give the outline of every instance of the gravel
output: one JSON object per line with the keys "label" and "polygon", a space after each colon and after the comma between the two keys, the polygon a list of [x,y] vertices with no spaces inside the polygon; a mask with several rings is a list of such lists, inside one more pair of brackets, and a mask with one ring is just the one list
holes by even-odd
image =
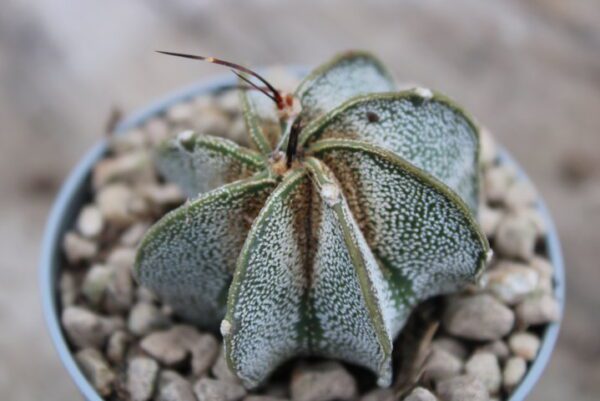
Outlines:
{"label": "gravel", "polygon": [[508,341],[509,347],[512,353],[517,356],[521,357],[527,361],[532,361],[536,357],[540,347],[540,339],[535,335],[531,333],[525,332],[519,332],[511,335]]}
{"label": "gravel", "polygon": [[456,336],[472,340],[497,340],[508,334],[513,327],[515,318],[512,310],[490,295],[486,294],[477,294],[473,295],[452,297],[449,302],[443,316],[442,325],[447,332]]}
{"label": "gravel", "polygon": [[202,378],[197,381],[193,388],[198,401],[236,401],[242,399],[246,394],[244,387],[239,384],[232,383],[209,378]]}
{"label": "gravel", "polygon": [[112,385],[116,378],[115,374],[111,369],[109,365],[100,352],[93,348],[84,348],[75,354],[75,358],[81,369],[92,385],[98,392],[101,396],[108,396],[112,391]]}
{"label": "gravel", "polygon": [[148,401],[152,396],[155,389],[159,371],[159,365],[155,360],[145,357],[135,357],[128,363],[126,386],[127,390],[132,401]]}
{"label": "gravel", "polygon": [[490,394],[495,394],[499,391],[502,381],[502,375],[498,359],[494,354],[487,352],[478,352],[470,357],[465,366],[465,372],[479,380],[486,388]]}
{"label": "gravel", "polygon": [[489,401],[489,394],[484,384],[480,380],[468,375],[463,375],[442,381],[437,387],[437,391],[439,398],[443,401]]}
{"label": "gravel", "polygon": [[318,401],[349,400],[355,397],[357,393],[357,386],[354,377],[340,364],[336,362],[323,362],[323,363],[300,366],[293,372],[290,387],[292,401]]}
{"label": "gravel", "polygon": [[521,357],[516,356],[508,359],[505,365],[503,372],[503,385],[504,389],[508,392],[512,391],[522,380],[526,372],[527,368],[527,364],[525,360]]}

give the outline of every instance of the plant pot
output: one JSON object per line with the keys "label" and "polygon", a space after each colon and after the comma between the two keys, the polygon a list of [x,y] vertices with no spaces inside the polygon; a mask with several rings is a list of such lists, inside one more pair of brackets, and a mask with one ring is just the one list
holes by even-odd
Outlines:
{"label": "plant pot", "polygon": [[[64,366],[85,398],[90,401],[102,401],[101,397],[88,381],[78,366],[70,349],[60,322],[58,287],[59,270],[63,260],[61,248],[62,239],[66,231],[73,226],[77,213],[90,194],[90,175],[93,167],[107,151],[107,141],[101,141],[83,157],[64,183],[52,208],[46,227],[42,247],[40,266],[40,282],[44,315],[53,342]],[[171,106],[182,101],[191,99],[199,95],[208,94],[235,83],[234,77],[221,77],[189,86],[168,96],[133,114],[118,125],[116,129],[117,134],[139,126],[149,119],[158,116]],[[541,348],[536,358],[531,364],[524,378],[512,394],[510,401],[523,401],[536,384],[549,360],[557,339],[560,323],[551,323],[543,330]],[[564,306],[565,286],[564,269],[559,240],[552,220],[543,202],[539,201],[537,206],[547,228],[546,245],[548,257],[554,268],[554,294],[559,303],[561,312]],[[513,166],[519,173],[521,179],[527,180],[525,173],[511,158],[507,152],[501,151],[500,157],[503,163]]]}

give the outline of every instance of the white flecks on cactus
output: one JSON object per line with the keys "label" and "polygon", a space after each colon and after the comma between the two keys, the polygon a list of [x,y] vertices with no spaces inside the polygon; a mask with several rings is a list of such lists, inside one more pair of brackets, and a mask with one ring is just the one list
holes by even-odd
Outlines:
{"label": "white flecks on cactus", "polygon": [[[288,123],[258,112],[257,94],[244,91],[240,99],[250,140],[258,153],[222,139],[186,133],[162,146],[157,162],[164,176],[180,185],[190,196],[210,190],[165,216],[148,232],[138,251],[136,274],[142,283],[153,290],[181,316],[211,329],[221,328],[228,365],[247,386],[259,386],[280,364],[297,355],[316,355],[338,359],[371,369],[382,386],[390,385],[392,344],[416,303],[434,295],[450,292],[478,279],[490,247],[473,217],[478,201],[478,135],[476,127],[460,109],[441,96],[423,88],[390,94],[395,84],[380,63],[367,53],[351,52],[337,57],[308,76],[295,93],[302,106],[295,132]],[[273,153],[283,126],[289,136],[286,152]]]}
{"label": "white flecks on cactus", "polygon": [[264,167],[264,159],[257,153],[242,147],[227,139],[199,134],[195,134],[191,131],[183,131],[175,140],[167,142],[158,149],[156,157],[158,170],[169,180],[178,184],[188,197],[194,198],[203,193],[242,178],[247,177],[258,170]]}
{"label": "white flecks on cactus", "polygon": [[362,94],[395,90],[396,86],[394,81],[390,74],[378,60],[368,53],[352,51],[344,53],[318,68],[312,73],[307,76],[297,89],[296,94],[301,100],[302,108],[302,116],[305,121],[309,121],[326,113],[353,97]]}
{"label": "white flecks on cactus", "polygon": [[224,314],[227,291],[235,265],[235,258],[241,249],[250,225],[249,221],[258,213],[261,204],[276,183],[270,179],[258,177],[233,183],[210,192],[166,215],[149,230],[140,246],[136,261],[136,273],[140,281],[160,296],[181,315],[198,324],[216,328]]}
{"label": "white flecks on cactus", "polygon": [[320,119],[312,122],[303,132],[299,142],[306,143],[319,139],[334,138],[344,138],[365,141],[392,151],[442,181],[461,196],[474,212],[477,208],[478,186],[478,134],[476,126],[461,110],[444,97],[436,94],[424,101],[422,95],[415,96],[415,91],[363,95],[347,102]]}

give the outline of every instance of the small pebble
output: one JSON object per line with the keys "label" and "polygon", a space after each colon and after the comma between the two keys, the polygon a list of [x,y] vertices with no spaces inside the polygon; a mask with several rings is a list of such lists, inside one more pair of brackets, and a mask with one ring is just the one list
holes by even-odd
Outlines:
{"label": "small pebble", "polygon": [[540,339],[536,336],[530,333],[526,332],[518,332],[520,333],[515,333],[510,336],[508,341],[509,347],[513,354],[517,356],[521,357],[527,361],[532,361],[537,356],[540,346]]}
{"label": "small pebble", "polygon": [[210,334],[201,334],[198,339],[191,344],[190,349],[192,355],[192,359],[191,361],[193,374],[198,377],[205,375],[215,362],[219,354],[220,348],[220,344],[214,336]]}
{"label": "small pebble", "polygon": [[502,375],[499,363],[497,358],[494,354],[485,352],[478,352],[470,357],[465,366],[466,373],[480,380],[484,385],[489,393],[495,394],[499,391],[502,380]]}
{"label": "small pebble", "polygon": [[559,321],[560,319],[560,307],[558,301],[550,295],[546,294],[532,295],[518,305],[515,310],[518,321],[525,326],[532,326]]}
{"label": "small pebble", "polygon": [[[403,401],[437,401],[437,398],[428,390],[422,387],[416,387]],[[386,400],[393,401],[394,399],[393,397]]]}
{"label": "small pebble", "polygon": [[67,271],[62,271],[60,278],[59,287],[61,302],[61,307],[65,308],[74,304],[77,297],[77,293],[78,291],[75,279],[72,274]]}
{"label": "small pebble", "polygon": [[165,140],[168,139],[171,133],[168,125],[165,119],[157,117],[158,118],[152,118],[146,122],[143,128],[146,137],[149,141],[151,145],[155,146],[161,143]]}
{"label": "small pebble", "polygon": [[124,232],[120,238],[120,243],[125,246],[130,247],[137,247],[137,246],[149,228],[150,224],[146,222],[139,222],[135,223]]}
{"label": "small pebble", "polygon": [[169,330],[154,332],[143,338],[140,344],[140,347],[151,356],[167,366],[174,366],[179,364],[187,357],[188,352],[173,329]]}
{"label": "small pebble", "polygon": [[192,124],[193,129],[199,133],[220,136],[224,136],[228,129],[230,122],[228,117],[223,111],[216,107],[208,107],[202,115],[197,116],[193,119]]}
{"label": "small pebble", "polygon": [[507,261],[499,261],[494,268],[489,270],[486,274],[487,278],[487,289],[505,303],[509,305],[513,305],[523,300],[529,294],[538,288],[539,280],[539,276],[537,272],[526,265]]}
{"label": "small pebble", "polygon": [[166,206],[175,204],[179,204],[185,201],[185,197],[177,185],[173,184],[150,184],[140,187],[139,190],[141,196],[149,201],[153,204],[159,206]]}
{"label": "small pebble", "polygon": [[213,366],[211,371],[214,376],[220,380],[226,382],[241,383],[241,381],[234,372],[231,371],[228,366],[223,348],[221,347],[219,354]]}
{"label": "small pebble", "polygon": [[227,113],[234,115],[241,112],[241,105],[239,99],[239,95],[238,91],[227,91],[224,92],[216,98],[216,102],[217,106]]}
{"label": "small pebble", "polygon": [[134,248],[124,247],[117,247],[112,250],[108,256],[106,262],[108,265],[116,267],[120,269],[125,270],[132,272],[136,256],[136,251]]}
{"label": "small pebble", "polygon": [[497,147],[493,136],[487,128],[483,127],[480,130],[480,162],[485,169],[493,165],[496,160],[497,156]]}
{"label": "small pebble", "polygon": [[194,392],[198,400],[199,401],[236,401],[242,399],[246,394],[244,387],[239,384],[207,378],[200,378],[194,386]]}
{"label": "small pebble", "polygon": [[474,352],[479,352],[490,353],[494,355],[501,361],[505,360],[510,356],[510,351],[507,345],[504,341],[500,340],[496,340],[478,347]]}
{"label": "small pebble", "polygon": [[124,360],[126,351],[129,344],[132,340],[130,336],[126,331],[122,330],[117,330],[109,337],[106,349],[106,355],[110,362],[116,364],[121,364]]}
{"label": "small pebble", "polygon": [[180,102],[167,109],[166,116],[168,120],[175,124],[179,124],[189,122],[193,117],[195,113],[193,104],[189,102]]}
{"label": "small pebble", "polygon": [[495,236],[495,234],[501,220],[502,220],[504,213],[501,209],[488,207],[487,205],[482,205],[479,209],[479,215],[478,219],[481,227],[485,235],[490,238]]}
{"label": "small pebble", "polygon": [[156,386],[156,384],[159,371],[159,366],[157,362],[150,358],[142,357],[136,357],[129,361],[127,372],[126,388],[132,401],[149,401],[153,394]]}
{"label": "small pebble", "polygon": [[96,243],[90,240],[84,238],[73,232],[69,232],[64,236],[63,243],[63,248],[68,261],[72,264],[87,260],[90,260],[96,256],[98,251],[98,247]]}
{"label": "small pebble", "polygon": [[512,310],[507,307],[491,296],[487,294],[478,294],[473,296],[451,297],[443,315],[442,324],[445,330],[449,333],[466,339],[487,341],[496,340],[501,338],[510,332],[514,324],[515,319]]}
{"label": "small pebble", "polygon": [[[248,395],[242,400],[245,401],[289,401],[288,399],[284,398],[276,397],[268,395]],[[376,400],[371,400],[374,401],[378,401]]]}
{"label": "small pebble", "polygon": [[111,272],[110,279],[106,288],[106,295],[104,298],[105,307],[109,312],[114,313],[128,312],[130,309],[134,299],[134,286],[133,279],[130,272],[130,269],[111,265],[109,267]]}
{"label": "small pebble", "polygon": [[394,389],[389,388],[376,388],[361,396],[360,401],[395,401]]}
{"label": "small pebble", "polygon": [[192,383],[185,378],[175,370],[162,369],[159,375],[158,384],[158,390],[157,401],[196,401],[196,397],[194,394]]}
{"label": "small pebble", "polygon": [[102,215],[98,207],[94,205],[86,205],[80,212],[76,224],[76,226],[79,232],[82,235],[87,238],[95,238],[101,233],[104,226],[104,220]]}
{"label": "small pebble", "polygon": [[113,382],[114,382],[116,377],[113,371],[112,371],[100,352],[93,348],[85,348],[74,355],[85,376],[101,396],[107,396],[111,394]]}
{"label": "small pebble", "polygon": [[511,392],[521,381],[525,374],[527,369],[527,365],[526,361],[522,358],[517,356],[509,358],[506,363],[503,372],[503,384],[504,388],[507,392]]}
{"label": "small pebble", "polygon": [[82,284],[81,289],[82,293],[85,297],[92,305],[96,306],[100,304],[102,300],[111,277],[112,271],[104,265],[93,265],[87,273]]}
{"label": "small pebble", "polygon": [[354,377],[340,364],[336,362],[325,362],[316,364],[300,366],[293,371],[290,387],[291,397],[293,401],[315,401],[348,400],[353,399],[357,394],[357,387]]}
{"label": "small pebble", "polygon": [[129,315],[128,322],[128,328],[131,333],[138,336],[142,336],[156,330],[166,328],[170,323],[170,319],[161,312],[154,304],[143,302],[139,302],[133,306]]}
{"label": "small pebble", "polygon": [[118,155],[131,152],[145,147],[147,142],[144,132],[140,129],[135,128],[129,131],[122,135],[114,135],[109,138],[109,143],[110,149],[113,153]]}
{"label": "small pebble", "polygon": [[437,393],[441,401],[489,401],[489,395],[484,383],[473,377],[468,375],[464,375],[448,379],[439,383],[437,386]]}
{"label": "small pebble", "polygon": [[535,246],[537,235],[537,231],[534,222],[524,214],[509,214],[502,219],[498,226],[496,234],[496,248],[501,256],[527,261],[531,260],[534,255]]}
{"label": "small pebble", "polygon": [[461,373],[463,366],[463,362],[454,355],[444,350],[434,347],[424,367],[423,376],[426,381],[434,381],[436,382],[447,379],[451,377],[457,376]]}
{"label": "small pebble", "polygon": [[534,206],[538,198],[536,191],[530,183],[524,180],[517,180],[510,186],[505,195],[505,203],[508,208],[512,210],[520,210]]}
{"label": "small pebble", "polygon": [[69,306],[63,310],[61,320],[64,328],[69,338],[77,347],[81,348],[90,347],[101,348],[110,334],[123,327],[123,323],[121,319],[116,317],[103,317],[82,307],[76,306]]}
{"label": "small pebble", "polygon": [[92,176],[92,184],[96,191],[111,183],[117,182],[134,184],[138,185],[145,182],[152,182],[156,180],[151,157],[148,151],[141,150],[126,153],[115,157],[106,158],[100,161],[95,165]]}
{"label": "small pebble", "polygon": [[502,166],[494,166],[485,172],[484,177],[484,188],[486,197],[490,203],[503,203],[509,188],[515,180],[515,173],[510,167]]}
{"label": "small pebble", "polygon": [[99,190],[96,195],[96,200],[99,208],[103,216],[108,222],[117,226],[125,226],[131,223],[134,219],[133,206],[136,201],[134,192],[126,185],[118,183],[107,185]]}
{"label": "small pebble", "polygon": [[436,349],[441,349],[452,354],[461,360],[465,360],[468,352],[466,347],[463,342],[448,336],[440,336],[442,337],[435,338],[432,342],[432,348]]}

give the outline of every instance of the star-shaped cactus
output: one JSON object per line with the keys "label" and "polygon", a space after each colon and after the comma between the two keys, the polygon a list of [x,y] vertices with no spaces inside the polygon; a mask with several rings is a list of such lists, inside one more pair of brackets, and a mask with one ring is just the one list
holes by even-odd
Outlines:
{"label": "star-shaped cactus", "polygon": [[222,330],[229,367],[250,387],[261,384],[276,367],[296,355],[315,355],[334,358],[369,368],[377,374],[379,385],[390,385],[392,344],[415,304],[434,295],[451,292],[475,280],[485,264],[489,246],[474,218],[478,202],[478,130],[470,118],[447,98],[422,88],[398,92],[387,70],[368,53],[352,52],[341,54],[306,77],[294,94],[273,93],[275,126],[282,129],[266,134],[267,121],[256,112],[259,92],[241,91],[245,120],[254,149],[246,149],[226,139],[185,132],[158,149],[158,167],[166,178],[179,184],[192,200],[163,217],[149,230],[139,249],[135,270],[141,283],[153,290],[181,316],[203,327]]}

